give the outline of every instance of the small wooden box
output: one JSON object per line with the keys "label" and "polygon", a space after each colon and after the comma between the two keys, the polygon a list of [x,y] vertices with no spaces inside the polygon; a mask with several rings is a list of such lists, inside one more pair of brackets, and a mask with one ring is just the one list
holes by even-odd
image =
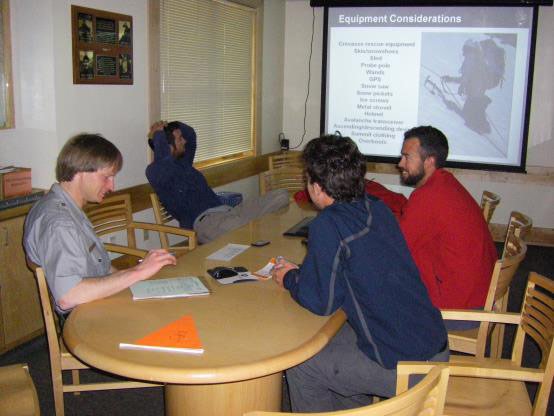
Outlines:
{"label": "small wooden box", "polygon": [[0,199],[5,199],[28,194],[32,192],[32,175],[31,168],[25,168],[19,167],[10,172],[0,173]]}

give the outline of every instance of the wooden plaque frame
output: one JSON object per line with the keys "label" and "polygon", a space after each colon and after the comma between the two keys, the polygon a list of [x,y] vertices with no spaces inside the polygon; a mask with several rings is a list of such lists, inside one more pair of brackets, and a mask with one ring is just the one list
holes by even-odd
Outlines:
{"label": "wooden plaque frame", "polygon": [[133,21],[132,16],[71,5],[72,33],[73,84],[124,84],[129,85],[133,84]]}

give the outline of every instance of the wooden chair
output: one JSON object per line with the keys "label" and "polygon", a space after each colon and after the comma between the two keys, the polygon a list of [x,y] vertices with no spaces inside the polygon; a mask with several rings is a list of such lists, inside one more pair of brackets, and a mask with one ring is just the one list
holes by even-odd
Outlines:
{"label": "wooden chair", "polygon": [[[554,326],[554,281],[531,271],[529,278],[521,313],[508,313],[452,310],[442,311],[443,319],[470,320],[493,323],[492,322],[517,325],[511,359],[500,359],[466,356],[451,355],[449,365],[450,375],[445,408],[445,414],[456,416],[490,415],[545,416],[547,412],[554,374],[554,350],[553,346]],[[424,373],[439,363],[403,363],[398,365],[398,382],[404,389],[408,374]],[[533,342],[527,344],[533,344],[540,349],[541,359],[538,368],[522,367],[522,360],[524,345],[530,338]],[[538,389],[532,404],[524,382],[538,383]]]}
{"label": "wooden chair", "polygon": [[524,241],[526,236],[532,227],[532,222],[531,218],[526,215],[516,211],[512,211],[510,215],[510,219],[507,227],[507,231],[505,239],[504,247],[502,255],[502,259],[507,253],[508,241],[511,235],[514,235]]}
{"label": "wooden chair", "polygon": [[[507,241],[507,255],[497,261],[493,270],[488,293],[484,307],[484,311],[491,311],[506,312],[509,293],[509,286],[520,264],[525,257],[527,249],[526,244],[514,235]],[[468,330],[450,331],[448,335],[450,350],[462,352],[475,355],[479,357],[484,356],[489,334],[491,335],[491,357],[500,358],[502,354],[504,330],[502,325],[494,325],[494,332],[491,334],[491,326],[488,322],[484,322],[477,328]]]}
{"label": "wooden chair", "polygon": [[327,416],[378,416],[393,415],[414,416],[419,415],[424,416],[442,415],[448,380],[448,366],[439,370],[439,368],[431,369],[428,375],[419,383],[410,389],[406,389],[395,397],[371,405],[349,410],[331,412],[313,413],[292,413],[270,412],[261,411],[247,412],[244,416],[310,415]]}
{"label": "wooden chair", "polygon": [[484,216],[486,222],[489,223],[493,215],[494,211],[500,202],[501,199],[500,196],[489,191],[484,190],[482,194],[481,203],[480,202],[482,212]]}
{"label": "wooden chair", "polygon": [[[194,230],[181,229],[187,234],[187,246],[170,246],[168,237],[165,232],[159,232],[160,241],[162,248],[174,251],[189,251],[196,248],[197,243],[196,234]],[[156,223],[160,225],[165,225],[174,219],[162,205],[156,193],[151,193],[150,196]]]}
{"label": "wooden chair", "polygon": [[135,231],[138,230],[144,230],[177,235],[185,237],[189,237],[191,232],[177,227],[133,221],[132,210],[129,194],[122,194],[105,198],[103,202],[99,204],[90,204],[86,206],[84,210],[90,220],[97,235],[101,236],[121,231],[125,231],[127,236],[127,246],[110,243],[104,243],[104,247],[109,251],[133,256],[144,257],[148,250],[137,249]]}
{"label": "wooden chair", "polygon": [[0,367],[0,416],[40,416],[40,409],[37,393],[33,382],[30,376],[27,364],[15,364],[10,366]]}
{"label": "wooden chair", "polygon": [[296,167],[284,167],[266,171],[260,174],[260,194],[263,195],[272,190],[279,189],[287,189],[290,195],[298,191],[304,190],[306,187],[303,169]]}
{"label": "wooden chair", "polygon": [[277,169],[285,167],[292,167],[296,168],[303,169],[304,167],[302,159],[302,152],[292,151],[288,151],[275,155],[269,156],[268,161],[269,166],[269,170]]}
{"label": "wooden chair", "polygon": [[[63,393],[72,392],[91,391],[151,387],[157,387],[160,385],[131,381],[107,382],[80,384],[80,379],[79,370],[83,370],[90,369],[87,365],[75,358],[66,348],[56,326],[48,289],[43,269],[38,266],[35,271],[44,320],[49,351],[53,391],[56,416],[64,416],[64,404]],[[72,378],[72,384],[63,384],[62,371],[71,370]]]}

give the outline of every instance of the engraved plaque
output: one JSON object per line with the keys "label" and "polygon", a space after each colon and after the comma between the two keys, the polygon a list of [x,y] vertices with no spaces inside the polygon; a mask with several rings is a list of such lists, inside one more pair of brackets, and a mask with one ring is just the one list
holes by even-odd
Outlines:
{"label": "engraved plaque", "polygon": [[96,71],[98,76],[117,76],[116,69],[116,57],[108,56],[97,56],[96,63]]}
{"label": "engraved plaque", "polygon": [[117,39],[116,34],[116,25],[115,20],[101,18],[97,17],[96,20],[96,41],[102,43],[115,44]]}

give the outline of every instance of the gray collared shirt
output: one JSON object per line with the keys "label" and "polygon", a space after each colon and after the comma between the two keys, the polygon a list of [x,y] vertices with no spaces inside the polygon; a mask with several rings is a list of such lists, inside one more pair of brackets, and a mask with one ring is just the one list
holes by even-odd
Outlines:
{"label": "gray collared shirt", "polygon": [[28,258],[33,262],[43,267],[50,291],[55,301],[58,312],[67,312],[58,307],[58,302],[68,291],[79,283],[83,278],[105,276],[110,274],[111,262],[102,242],[94,232],[92,225],[84,213],[58,183],[52,185],[50,191],[33,206],[26,218],[24,232],[24,245]]}

